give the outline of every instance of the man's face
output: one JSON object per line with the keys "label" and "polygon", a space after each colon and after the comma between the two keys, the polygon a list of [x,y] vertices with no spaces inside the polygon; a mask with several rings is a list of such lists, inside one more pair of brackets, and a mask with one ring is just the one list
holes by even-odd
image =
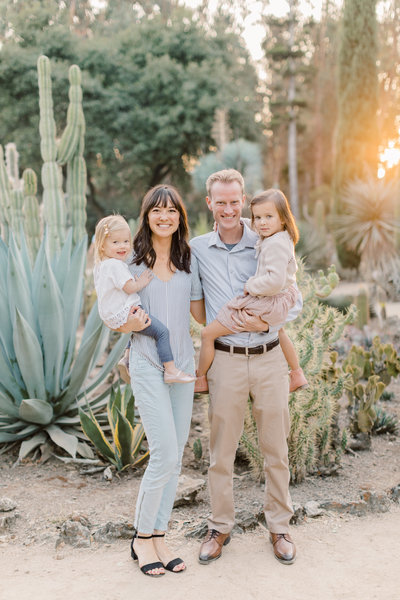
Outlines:
{"label": "man's face", "polygon": [[212,186],[210,192],[210,196],[206,198],[207,205],[212,212],[219,229],[220,233],[232,231],[240,227],[240,219],[245,200],[240,184],[236,181],[225,183],[217,181]]}

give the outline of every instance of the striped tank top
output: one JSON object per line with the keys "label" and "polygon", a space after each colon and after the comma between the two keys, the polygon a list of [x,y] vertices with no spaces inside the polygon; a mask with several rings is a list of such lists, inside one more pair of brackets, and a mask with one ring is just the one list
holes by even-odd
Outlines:
{"label": "striped tank top", "polygon": [[[138,292],[140,297],[142,306],[145,311],[160,320],[169,330],[171,347],[176,367],[182,369],[194,355],[194,350],[190,332],[190,306],[192,279],[191,274],[177,270],[168,281],[162,281],[154,275],[153,278],[147,286]],[[163,371],[157,351],[155,342],[153,338],[134,332],[131,337],[131,345],[134,350],[144,357],[152,364]],[[147,267],[143,263],[139,265],[129,265],[130,272],[135,276],[139,276]]]}

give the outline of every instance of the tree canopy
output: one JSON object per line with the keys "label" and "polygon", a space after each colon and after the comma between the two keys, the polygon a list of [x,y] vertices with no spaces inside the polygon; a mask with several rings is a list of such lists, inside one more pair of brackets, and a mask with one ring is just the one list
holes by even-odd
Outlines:
{"label": "tree canopy", "polygon": [[111,207],[129,214],[135,213],[143,192],[149,187],[168,178],[184,189],[189,180],[184,167],[214,145],[212,130],[215,113],[218,108],[226,109],[233,136],[256,141],[261,136],[254,116],[261,106],[256,91],[257,77],[242,39],[229,25],[230,16],[217,15],[212,28],[197,20],[191,10],[175,6],[169,15],[135,11],[129,3],[108,2],[102,13],[93,16],[89,2],[77,15],[71,13],[73,3],[33,2],[27,10],[22,1],[17,1],[7,11],[7,34],[2,35],[0,82],[3,92],[0,99],[1,122],[0,137],[3,144],[14,140],[20,150],[22,167],[29,166],[38,171],[40,160],[38,137],[38,103],[36,61],[40,54],[47,54],[52,60],[53,99],[58,132],[64,127],[66,116],[67,67],[74,62],[82,68],[83,104],[87,127],[85,156],[87,163],[90,189],[88,194],[89,212],[97,208],[98,215]]}

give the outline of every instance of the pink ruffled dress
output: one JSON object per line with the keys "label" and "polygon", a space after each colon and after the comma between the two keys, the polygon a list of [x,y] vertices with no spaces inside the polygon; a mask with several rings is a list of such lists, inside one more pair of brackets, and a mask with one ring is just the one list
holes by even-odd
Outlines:
{"label": "pink ruffled dress", "polygon": [[258,261],[256,274],[247,281],[245,288],[248,294],[236,297],[221,308],[216,318],[220,323],[232,332],[242,331],[232,318],[242,321],[245,316],[255,316],[272,327],[285,322],[289,310],[295,305],[299,293],[295,286],[297,266],[294,253],[294,244],[287,231],[283,231],[258,241],[255,248]]}

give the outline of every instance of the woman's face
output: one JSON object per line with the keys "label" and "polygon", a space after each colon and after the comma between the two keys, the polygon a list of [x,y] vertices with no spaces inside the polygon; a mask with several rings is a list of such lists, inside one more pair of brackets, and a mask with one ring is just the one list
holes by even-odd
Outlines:
{"label": "woman's face", "polygon": [[148,214],[148,223],[153,237],[165,238],[170,237],[177,231],[180,221],[180,213],[169,200],[167,205],[165,207],[161,206],[156,206],[151,209]]}

